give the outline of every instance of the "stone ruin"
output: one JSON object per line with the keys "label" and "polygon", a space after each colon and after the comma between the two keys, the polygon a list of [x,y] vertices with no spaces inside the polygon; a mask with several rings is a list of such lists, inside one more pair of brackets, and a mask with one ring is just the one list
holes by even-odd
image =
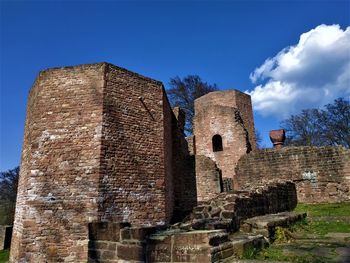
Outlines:
{"label": "stone ruin", "polygon": [[[107,63],[100,63],[70,67],[49,69],[40,72],[30,92],[28,100],[18,193],[10,256],[12,262],[212,262],[238,256],[247,245],[263,248],[267,238],[273,239],[273,226],[299,219],[305,215],[290,215],[286,212],[295,208],[298,199],[305,201],[330,201],[349,200],[350,158],[349,150],[342,148],[313,148],[307,147],[260,150],[256,149],[253,117],[250,96],[236,90],[211,92],[195,101],[194,135],[185,139],[184,130],[185,113],[179,108],[171,108],[162,83]],[[251,220],[260,216],[277,213],[281,219],[256,230]]]}

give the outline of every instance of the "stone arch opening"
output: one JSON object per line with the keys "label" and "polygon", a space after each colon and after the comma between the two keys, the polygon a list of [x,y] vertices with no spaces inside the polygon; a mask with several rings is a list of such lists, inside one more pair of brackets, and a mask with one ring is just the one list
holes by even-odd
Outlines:
{"label": "stone arch opening", "polygon": [[220,135],[217,134],[212,137],[212,144],[213,152],[223,151],[222,138]]}

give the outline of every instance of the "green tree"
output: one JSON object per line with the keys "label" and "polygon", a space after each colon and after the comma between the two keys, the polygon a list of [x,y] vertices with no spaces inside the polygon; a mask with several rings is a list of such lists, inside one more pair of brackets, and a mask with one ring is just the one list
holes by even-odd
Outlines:
{"label": "green tree", "polygon": [[17,192],[19,173],[19,167],[6,171],[0,173],[0,224],[12,224],[14,219],[15,206],[16,202]]}
{"label": "green tree", "polygon": [[194,114],[194,100],[210,92],[218,90],[217,84],[209,84],[206,82],[202,81],[200,77],[196,75],[189,75],[181,79],[179,76],[174,78],[170,79],[170,87],[167,91],[172,107],[178,106],[185,111],[186,115],[186,119],[185,130],[188,133],[192,133],[192,122]]}
{"label": "green tree", "polygon": [[309,109],[303,110],[300,114],[292,116],[281,123],[282,128],[286,129],[287,132],[286,145],[299,145],[332,146],[336,146],[341,145],[350,149],[350,102],[342,98],[338,98],[333,103],[325,105],[324,109]]}

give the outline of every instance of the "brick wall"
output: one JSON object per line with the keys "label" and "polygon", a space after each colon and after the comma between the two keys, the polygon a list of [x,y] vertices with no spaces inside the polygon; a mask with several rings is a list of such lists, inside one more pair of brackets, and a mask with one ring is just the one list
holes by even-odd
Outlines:
{"label": "brick wall", "polygon": [[236,191],[232,193],[220,193],[211,199],[201,203],[193,209],[193,212],[190,217],[192,226],[196,229],[204,229],[223,228],[227,222],[226,227],[231,228],[231,231],[235,231],[239,229],[240,224],[242,220],[252,217],[292,210],[297,206],[297,199],[295,184],[289,181],[274,182],[263,184],[264,185],[258,184],[248,187],[243,191]]}
{"label": "brick wall", "polygon": [[146,253],[147,237],[151,234],[162,229],[158,227],[134,227],[127,223],[122,223],[102,222],[100,223],[93,223],[89,224],[89,258],[88,262],[92,263],[103,262],[107,263],[124,262],[144,262],[146,257]]}
{"label": "brick wall", "polygon": [[[275,183],[258,186],[236,193],[222,193],[194,208],[193,213],[181,223],[174,224],[168,227],[136,227],[126,223],[118,223],[106,222],[89,224],[89,263],[104,262],[109,263],[122,262],[210,262],[218,260],[217,255],[225,252],[228,246],[219,243],[228,241],[226,232],[238,230],[243,220],[251,217],[294,209],[297,203],[295,187],[294,183],[289,182]],[[224,229],[225,231],[213,230],[215,229]]]}
{"label": "brick wall", "polygon": [[245,128],[247,129],[249,138],[249,141],[253,150],[254,148],[255,150],[256,146],[255,129],[254,125],[253,112],[251,100],[250,96],[242,92],[236,90],[235,95],[236,107],[239,111],[243,120]]}
{"label": "brick wall", "polygon": [[191,156],[188,149],[188,144],[184,134],[185,114],[182,110],[177,107],[173,109],[174,114],[172,116],[172,161],[174,181],[174,214],[172,222],[175,222],[180,220],[192,211],[193,207],[197,204],[197,196],[195,172],[195,161],[194,156]]}
{"label": "brick wall", "polygon": [[209,200],[217,196],[222,190],[222,183],[221,172],[218,168],[215,162],[205,156],[197,155],[195,156],[196,170],[197,199],[199,203],[200,202]]}
{"label": "brick wall", "polygon": [[99,179],[99,162],[100,158],[103,102],[104,72],[105,64],[97,64],[70,68],[50,69],[40,73],[31,90],[28,100],[25,129],[14,226],[11,250],[11,262],[56,262],[63,260],[70,262],[81,262],[86,261],[87,253],[87,223],[91,220],[97,220],[97,203]]}
{"label": "brick wall", "polygon": [[88,223],[103,221],[128,221],[135,224],[151,225],[164,224],[171,220],[173,208],[172,165],[172,119],[164,89],[161,83],[106,63],[45,70],[40,73],[29,95],[15,219],[10,261],[43,262],[86,262],[88,254]]}
{"label": "brick wall", "polygon": [[236,176],[238,183],[241,188],[263,182],[267,182],[278,179],[285,180],[292,180],[296,183],[298,198],[299,202],[317,203],[318,202],[329,202],[350,201],[350,150],[340,147],[285,147],[280,150],[268,149],[263,149],[251,152],[251,153],[242,157],[239,161],[236,170]]}
{"label": "brick wall", "polygon": [[172,196],[171,187],[171,149],[166,147],[166,142],[171,141],[171,123],[170,115],[166,116],[164,109],[166,101],[165,92],[162,83],[116,67],[108,65],[106,73],[106,89],[104,93],[103,125],[102,129],[101,172],[99,195],[100,200],[99,217],[101,221],[126,221],[137,224],[163,224],[171,220],[172,204],[169,196]]}

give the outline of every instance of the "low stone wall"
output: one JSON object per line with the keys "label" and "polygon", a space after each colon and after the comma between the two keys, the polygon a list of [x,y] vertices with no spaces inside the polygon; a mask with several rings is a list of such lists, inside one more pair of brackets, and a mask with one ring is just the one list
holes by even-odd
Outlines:
{"label": "low stone wall", "polygon": [[296,184],[298,199],[299,202],[312,203],[350,201],[350,150],[342,147],[286,147],[279,150],[271,149],[263,149],[254,151],[242,157],[239,161],[236,168],[236,180],[239,186],[239,190],[254,186],[258,184],[264,184],[274,180],[291,180]]}
{"label": "low stone wall", "polygon": [[297,202],[294,183],[289,182],[273,183],[267,186],[261,186],[234,193],[221,193],[211,200],[202,203],[194,209],[187,219],[179,223],[166,227],[133,227],[127,223],[98,222],[89,224],[89,262],[104,262],[108,263],[125,262],[210,262],[223,259],[233,255],[233,246],[228,240],[228,232],[233,232],[239,229],[242,220],[255,216],[291,210],[295,207]]}
{"label": "low stone wall", "polygon": [[[98,223],[91,227],[95,228],[98,240],[90,240],[89,247],[89,263],[146,262],[157,262],[161,263],[166,262],[198,262],[202,263],[219,262],[232,257],[241,255],[244,249],[241,245],[231,241],[228,233],[224,230],[193,230],[195,231],[174,230],[158,231],[154,228],[139,228],[125,227],[119,224],[111,223]],[[260,236],[248,243],[244,242],[245,246],[257,245],[259,248],[264,240],[262,236]],[[100,230],[102,232],[97,234]],[[117,235],[111,233],[117,233]]]}
{"label": "low stone wall", "polygon": [[89,223],[89,262],[92,263],[103,262],[107,263],[122,262],[145,261],[146,255],[146,237],[160,230],[160,227],[133,227],[128,223],[98,222],[100,223]]}
{"label": "low stone wall", "polygon": [[[234,231],[238,229],[241,221],[244,219],[267,214],[271,214],[280,212],[293,210],[297,204],[297,200],[295,184],[287,181],[288,182],[276,182],[265,185],[256,186],[245,191],[236,191],[233,193],[222,193],[210,200],[202,203],[194,209],[190,217],[191,221],[191,228],[202,229],[219,229],[224,227],[229,228]],[[188,223],[179,224],[179,227],[188,227]],[[225,222],[228,224],[225,226]]]}

